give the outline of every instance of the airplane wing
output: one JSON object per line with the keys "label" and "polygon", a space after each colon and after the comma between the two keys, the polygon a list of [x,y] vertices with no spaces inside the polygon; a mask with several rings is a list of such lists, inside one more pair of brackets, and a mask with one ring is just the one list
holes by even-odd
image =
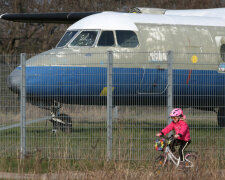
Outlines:
{"label": "airplane wing", "polygon": [[0,19],[17,22],[34,23],[51,23],[66,24],[70,24],[74,23],[79,20],[90,15],[96,14],[101,12],[75,12],[77,13],[72,12],[68,13],[69,12],[61,12],[59,13],[17,13],[19,14],[14,13],[10,13],[2,14],[0,17]]}

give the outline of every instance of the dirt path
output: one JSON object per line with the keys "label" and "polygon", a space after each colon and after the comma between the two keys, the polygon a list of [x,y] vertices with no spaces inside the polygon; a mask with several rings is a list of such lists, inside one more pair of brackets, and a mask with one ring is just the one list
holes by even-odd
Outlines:
{"label": "dirt path", "polygon": [[71,172],[56,174],[57,173],[41,174],[21,173],[14,173],[0,172],[0,179],[29,179],[46,180],[54,180],[59,179],[63,180],[74,179],[74,180],[79,179],[87,179],[87,177],[85,173],[77,172]]}
{"label": "dirt path", "polygon": [[[0,179],[12,179],[16,180],[18,179],[23,180],[21,179],[38,180],[84,180],[89,179],[93,180],[98,179],[115,179],[116,177],[120,179],[121,178],[127,173],[125,172],[119,172],[120,176],[116,176],[114,173],[116,172],[109,172],[98,170],[99,171],[81,172],[69,172],[71,171],[60,173],[47,173],[43,174],[21,173],[16,173],[0,172]],[[223,170],[219,170],[216,174],[215,172],[215,177],[211,176],[210,172],[205,172],[203,176],[205,177],[202,179],[206,180],[211,179],[209,180],[216,179],[221,180],[225,179],[225,169]],[[134,172],[130,171],[129,172],[127,177],[134,177],[131,179],[137,179],[137,173],[135,170]],[[144,177],[139,178],[150,179],[154,178],[154,176],[152,173],[148,172],[148,174],[145,174]],[[181,179],[186,179],[187,177],[184,173],[180,174],[180,175],[176,173]],[[201,176],[200,179],[201,180]]]}

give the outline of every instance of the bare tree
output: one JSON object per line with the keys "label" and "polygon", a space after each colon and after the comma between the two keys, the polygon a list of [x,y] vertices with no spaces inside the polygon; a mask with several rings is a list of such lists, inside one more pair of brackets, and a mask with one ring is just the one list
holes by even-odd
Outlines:
{"label": "bare tree", "polygon": [[[225,0],[180,0],[73,0],[75,1],[67,0],[31,0],[27,1],[21,0],[0,0],[0,13],[13,13],[56,12],[76,12],[99,11],[127,11],[133,7],[149,7],[154,8],[177,9],[215,8],[225,6]],[[0,20],[1,29],[0,34],[0,54],[5,53],[17,53],[21,52],[34,53],[38,53],[51,48],[54,47],[68,26],[69,25],[49,24],[30,24],[9,22]]]}
{"label": "bare tree", "polygon": [[[60,36],[64,33],[65,29],[68,25],[50,24],[39,24],[19,23],[3,21],[1,19],[0,23],[3,30],[0,33],[0,53],[10,53],[10,54],[19,52],[36,53],[52,48],[56,43],[59,39]],[[3,5],[1,11],[2,12],[14,13],[45,12],[52,12],[50,11],[59,12],[64,9],[59,8],[58,4],[62,1],[50,1],[46,0],[40,1],[32,0],[28,1],[16,0],[9,0],[8,3],[1,1],[0,5]]]}

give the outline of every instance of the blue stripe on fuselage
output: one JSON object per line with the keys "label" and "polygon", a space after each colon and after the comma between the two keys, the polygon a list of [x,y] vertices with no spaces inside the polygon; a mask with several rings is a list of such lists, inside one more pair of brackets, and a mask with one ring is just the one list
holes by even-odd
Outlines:
{"label": "blue stripe on fuselage", "polygon": [[[28,66],[26,69],[26,88],[27,94],[45,96],[99,96],[103,88],[107,86],[107,69],[100,67],[71,67],[49,66]],[[113,68],[113,79],[114,95],[127,96],[132,96],[138,94],[152,96],[155,94],[166,94],[167,86],[167,70],[147,69],[143,70],[142,68]],[[224,86],[225,80],[224,75],[212,70],[193,70],[190,75],[190,70],[181,70],[173,70],[173,85],[174,95],[188,95],[217,96],[224,95]],[[20,70],[20,67],[16,68]]]}
{"label": "blue stripe on fuselage", "polygon": [[[107,86],[107,68],[91,67],[45,67],[26,67],[26,82],[27,90],[26,88],[28,94],[34,94],[46,96],[69,96],[75,95],[86,96],[95,95],[99,96],[103,88]],[[140,69],[117,68],[113,70],[114,75],[113,80],[115,89],[114,93],[124,95],[133,95],[135,94],[143,76],[143,71],[144,70]]]}

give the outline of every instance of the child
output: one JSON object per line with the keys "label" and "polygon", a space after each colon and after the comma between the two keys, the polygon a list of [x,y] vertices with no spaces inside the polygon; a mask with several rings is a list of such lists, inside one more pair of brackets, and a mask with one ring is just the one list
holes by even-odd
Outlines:
{"label": "child", "polygon": [[171,142],[170,147],[173,153],[175,151],[174,146],[179,145],[180,145],[179,152],[180,160],[180,164],[182,165],[184,161],[184,151],[185,149],[191,142],[190,134],[188,125],[187,124],[185,121],[186,117],[183,113],[182,109],[178,108],[174,109],[170,114],[170,115],[173,121],[160,132],[155,135],[159,137],[167,134],[172,130],[175,130],[174,141]]}

